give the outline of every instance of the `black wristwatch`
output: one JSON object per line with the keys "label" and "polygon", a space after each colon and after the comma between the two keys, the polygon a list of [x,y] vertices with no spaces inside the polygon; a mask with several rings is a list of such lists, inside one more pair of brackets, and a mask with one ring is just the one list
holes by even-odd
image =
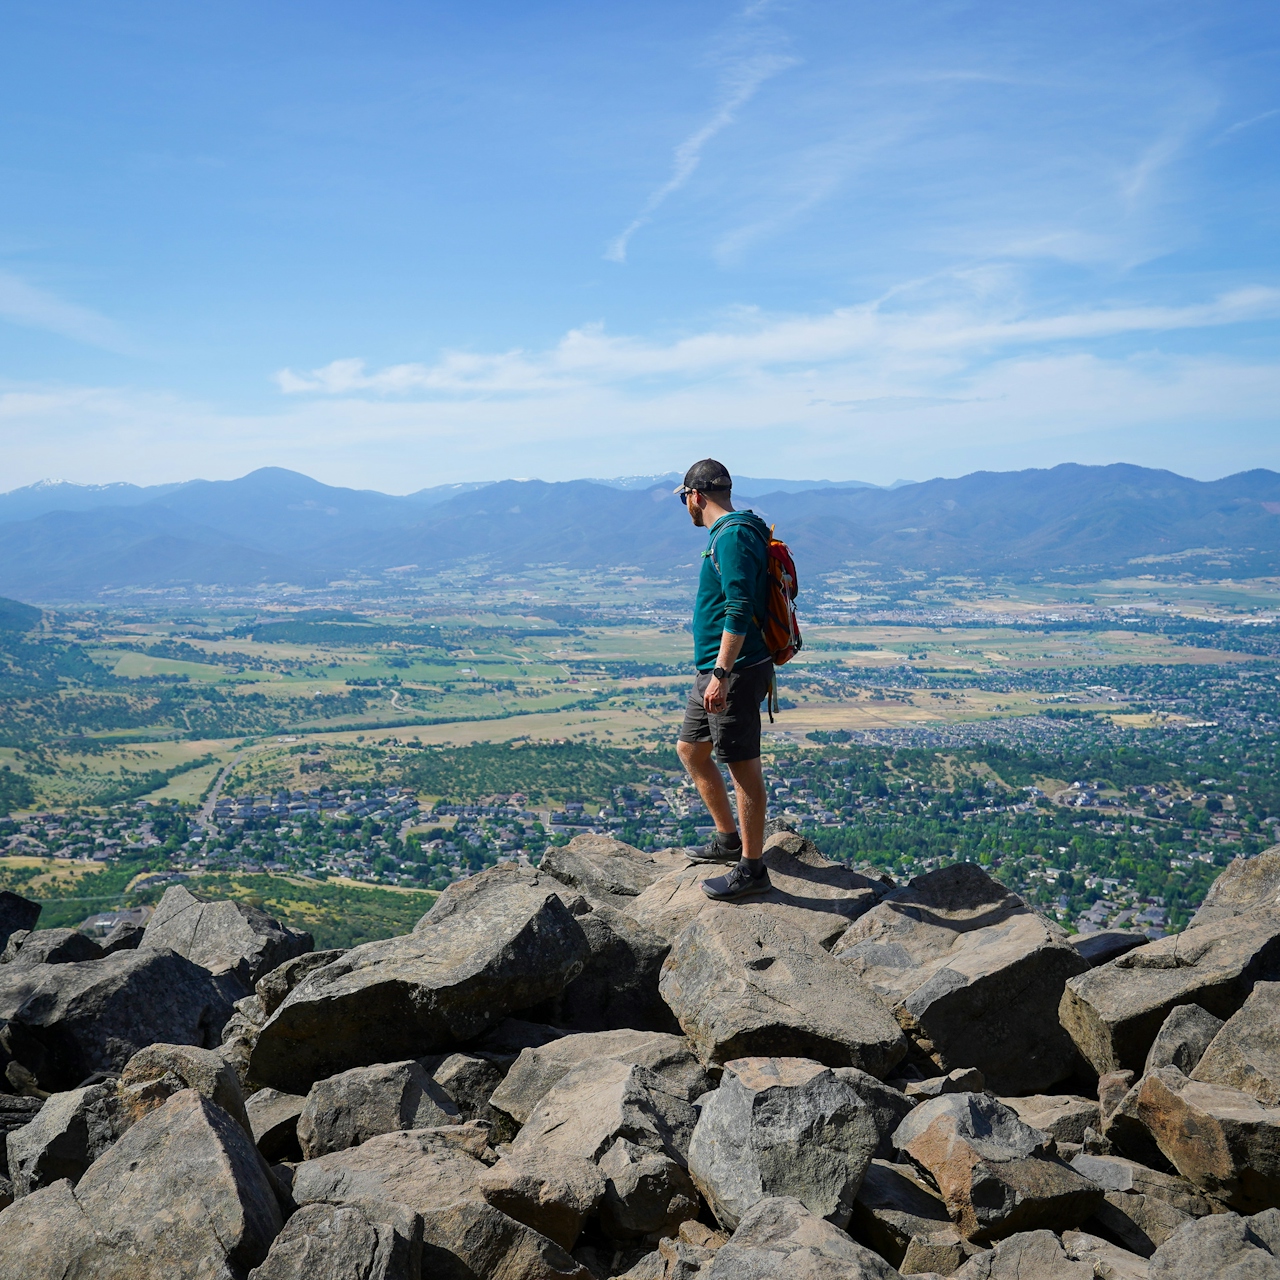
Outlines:
{"label": "black wristwatch", "polygon": [[712,676],[718,680],[723,681],[728,677],[731,671],[719,666],[715,666],[712,671]]}

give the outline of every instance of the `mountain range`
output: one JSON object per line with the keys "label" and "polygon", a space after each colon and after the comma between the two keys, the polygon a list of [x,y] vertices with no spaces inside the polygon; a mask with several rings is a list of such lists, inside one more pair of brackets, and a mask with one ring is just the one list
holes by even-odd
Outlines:
{"label": "mountain range", "polygon": [[[92,599],[107,591],[186,585],[246,589],[272,584],[318,586],[355,575],[413,577],[469,561],[501,573],[554,564],[584,570],[632,567],[654,576],[693,572],[704,543],[671,493],[673,476],[647,477],[635,488],[616,481],[506,481],[437,487],[406,496],[328,486],[293,471],[266,467],[233,481],[198,481],[151,487],[46,483],[0,495],[0,594],[43,603]],[[899,571],[1029,578],[1047,574],[1186,572],[1215,576],[1280,573],[1280,474],[1259,469],[1208,482],[1126,464],[1096,467],[1065,464],[1046,470],[987,472],[883,488],[856,483],[740,481],[734,495],[778,527],[808,580],[853,564],[890,576]]]}

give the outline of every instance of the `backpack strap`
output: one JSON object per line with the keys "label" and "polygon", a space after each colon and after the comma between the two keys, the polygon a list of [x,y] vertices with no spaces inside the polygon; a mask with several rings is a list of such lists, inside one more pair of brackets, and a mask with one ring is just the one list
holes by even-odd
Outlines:
{"label": "backpack strap", "polygon": [[[744,519],[730,521],[712,535],[708,546],[702,553],[702,558],[710,558],[718,576],[721,571],[715,555],[715,544],[725,529],[733,527],[748,527],[755,528],[751,521]],[[765,543],[766,552],[768,547],[768,536],[760,535]],[[745,516],[754,513],[744,512],[740,514]]]}

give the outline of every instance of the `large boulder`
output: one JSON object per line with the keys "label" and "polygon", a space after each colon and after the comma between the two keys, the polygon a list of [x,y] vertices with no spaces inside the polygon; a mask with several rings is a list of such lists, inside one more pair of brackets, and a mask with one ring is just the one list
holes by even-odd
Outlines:
{"label": "large boulder", "polygon": [[154,1044],[140,1051],[129,1060],[119,1080],[118,1094],[122,1128],[135,1123],[174,1094],[184,1089],[194,1089],[227,1112],[250,1133],[251,1127],[246,1113],[244,1097],[234,1070],[214,1051],[193,1046],[177,1044]]}
{"label": "large boulder", "polygon": [[913,1167],[875,1158],[868,1167],[856,1199],[849,1228],[851,1234],[907,1274],[933,1271],[950,1276],[977,1249],[965,1241],[950,1219],[946,1205]]}
{"label": "large boulder", "polygon": [[10,938],[2,962],[18,966],[28,966],[42,964],[64,964],[102,958],[104,953],[96,942],[76,929],[66,928],[31,931],[20,937],[16,933]]}
{"label": "large boulder", "polygon": [[447,1055],[431,1055],[421,1060],[422,1065],[432,1079],[453,1102],[461,1115],[467,1120],[483,1120],[505,1131],[503,1137],[514,1136],[514,1128],[507,1133],[502,1123],[505,1118],[490,1106],[490,1097],[503,1080],[505,1074],[502,1064],[491,1054],[455,1053]]}
{"label": "large boulder", "polygon": [[659,973],[670,949],[670,942],[621,911],[602,904],[587,910],[585,898],[569,905],[582,929],[591,951],[581,973],[554,997],[527,1011],[527,1016],[573,1031],[603,1031],[619,1028],[668,1032],[679,1031],[677,1022],[658,992]]}
{"label": "large boulder", "polygon": [[0,891],[0,950],[6,946],[12,933],[19,931],[29,931],[34,930],[42,909],[41,904],[24,898],[9,891]]}
{"label": "large boulder", "polygon": [[[789,831],[779,831],[765,841],[764,859],[773,887],[767,895],[751,899],[751,911],[777,919],[809,935],[820,947],[829,948],[853,920],[861,916],[885,895],[886,886],[823,856],[812,843]],[[704,879],[722,873],[725,868],[706,865],[686,865],[660,878],[624,908],[641,923],[672,942],[711,905],[701,886]]]}
{"label": "large boulder", "polygon": [[301,1092],[317,1080],[352,1067],[455,1049],[483,1034],[509,1014],[554,996],[579,974],[590,953],[583,930],[552,887],[536,872],[496,868],[450,886],[411,934],[361,945],[302,979],[262,1028],[250,1057],[249,1074],[257,1082],[291,1092]]}
{"label": "large boulder", "polygon": [[288,995],[308,974],[339,959],[346,953],[346,949],[330,949],[328,950],[303,952],[286,960],[262,975],[255,984],[254,990],[262,1020],[272,1015]]}
{"label": "large boulder", "polygon": [[1138,1256],[1148,1258],[1183,1224],[1192,1220],[1192,1216],[1157,1197],[1136,1193],[1107,1190],[1105,1200],[1086,1225]]}
{"label": "large boulder", "polygon": [[906,1041],[895,1019],[877,995],[847,966],[833,959],[810,935],[777,916],[718,903],[705,909],[679,936],[663,968],[659,989],[705,1063],[719,1063],[753,1055],[810,1057],[829,1066],[854,1066],[882,1078],[906,1054]]}
{"label": "large boulder", "polygon": [[1069,980],[1062,995],[1059,1017],[1084,1056],[1100,1075],[1122,1069],[1141,1071],[1147,1054],[1170,1012],[1178,1005],[1195,1004],[1216,1017],[1226,1019],[1239,1009],[1257,981],[1280,978],[1280,910],[1262,910],[1192,928],[1149,944]]}
{"label": "large boulder", "polygon": [[448,1280],[469,1280],[470,1276],[518,1277],[522,1280],[592,1280],[589,1274],[555,1243],[484,1201],[481,1184],[484,1163],[450,1140],[446,1131],[424,1129],[380,1135],[356,1146],[305,1162],[296,1168],[291,1190],[297,1204],[336,1203],[399,1205],[420,1216],[423,1226],[423,1274]]}
{"label": "large boulder", "polygon": [[1059,1025],[1056,1009],[1067,980],[1088,971],[1088,963],[1068,942],[1065,932],[975,865],[962,862],[912,879],[852,925],[832,951],[891,1005],[917,1046],[944,1074],[956,1068],[978,1067],[990,1088],[1003,1095],[1042,1092],[1074,1073],[1078,1062],[1072,1044]]}
{"label": "large boulder", "polygon": [[9,1133],[6,1140],[8,1168],[14,1197],[22,1197],[62,1179],[77,1183],[92,1163],[112,1145],[121,1130],[114,1087],[106,1084],[99,1084],[52,1095],[29,1123]]}
{"label": "large boulder", "polygon": [[662,876],[685,864],[685,859],[673,850],[647,853],[605,835],[585,833],[575,836],[566,846],[550,846],[541,859],[539,870],[585,895],[589,900],[623,910],[629,909],[631,902]]}
{"label": "large boulder", "polygon": [[1276,845],[1251,858],[1236,858],[1219,874],[1211,885],[1200,907],[1190,921],[1191,928],[1216,923],[1263,908],[1280,907],[1280,845]]}
{"label": "large boulder", "polygon": [[686,1038],[666,1033],[618,1030],[606,1032],[574,1034],[522,1050],[503,1081],[491,1094],[490,1105],[512,1117],[519,1125],[527,1122],[541,1101],[571,1069],[586,1061],[600,1059],[642,1066],[654,1072],[667,1090],[692,1102],[713,1085]]}
{"label": "large boulder", "polygon": [[716,1251],[713,1261],[698,1274],[709,1280],[851,1280],[898,1280],[899,1272],[877,1254],[852,1240],[846,1233],[810,1211],[795,1198],[779,1197],[763,1200],[748,1212],[728,1243]]}
{"label": "large boulder", "polygon": [[1239,1010],[1224,1023],[1189,1067],[1173,1062],[1194,1079],[1229,1086],[1249,1094],[1267,1107],[1280,1106],[1280,982],[1259,982]]}
{"label": "large boulder", "polygon": [[1174,1066],[1188,1076],[1192,1073],[1212,1041],[1224,1025],[1224,1021],[1194,1004],[1176,1006],[1168,1015],[1155,1038],[1145,1060],[1142,1074],[1147,1074],[1166,1066]]}
{"label": "large boulder", "polygon": [[289,1220],[272,1245],[265,1261],[250,1273],[249,1280],[391,1280],[421,1280],[422,1226],[416,1214],[393,1205],[348,1205],[314,1204],[301,1208]]}
{"label": "large boulder", "polygon": [[80,1276],[115,1280],[154,1275],[190,1277],[194,1280],[230,1280],[262,1262],[283,1223],[268,1169],[242,1126],[194,1090],[180,1092],[131,1128],[89,1168],[74,1189],[64,1180],[32,1193],[0,1214],[0,1254],[6,1273],[27,1280]]}
{"label": "large boulder", "polygon": [[170,950],[125,951],[82,963],[0,967],[0,1017],[8,1020],[7,1036],[13,1056],[36,1074],[47,1089],[74,1088],[96,1071],[117,1072],[138,1051],[155,1042],[184,1043],[213,1048],[232,1009],[210,972]]}
{"label": "large boulder", "polygon": [[351,1069],[313,1084],[297,1121],[297,1136],[306,1160],[357,1145],[375,1136],[402,1130],[424,1129],[458,1123],[463,1118],[453,1101],[418,1062],[410,1060]]}
{"label": "large boulder", "polygon": [[259,909],[236,901],[201,902],[180,884],[168,887],[146,927],[139,949],[170,949],[217,975],[230,974],[247,993],[261,977],[289,958],[314,949],[311,934],[283,925]]}
{"label": "large boulder", "polygon": [[644,1067],[608,1059],[589,1059],[570,1070],[537,1105],[511,1146],[518,1154],[537,1150],[564,1154],[598,1162],[620,1137],[663,1154],[684,1165],[698,1113],[682,1092],[672,1092],[659,1074]]}
{"label": "large boulder", "polygon": [[732,1232],[755,1203],[778,1196],[795,1197],[810,1211],[842,1228],[848,1225],[855,1196],[880,1138],[870,1109],[854,1089],[819,1062],[797,1058],[746,1058],[726,1063],[721,1087],[706,1097],[689,1148],[689,1172],[723,1228]]}
{"label": "large boulder", "polygon": [[595,1212],[606,1192],[606,1178],[593,1161],[534,1150],[520,1153],[510,1152],[480,1174],[480,1189],[485,1201],[570,1251],[576,1243],[587,1217]]}
{"label": "large boulder", "polygon": [[1136,1114],[1168,1161],[1189,1181],[1233,1209],[1249,1214],[1280,1205],[1280,1108],[1268,1108],[1250,1095],[1226,1086],[1188,1079],[1174,1067],[1165,1067],[1144,1078],[1137,1087]]}
{"label": "large boulder", "polygon": [[1103,1280],[1149,1280],[1149,1266],[1146,1258],[1115,1245],[1109,1241],[1083,1231],[1067,1231],[1062,1234],[1062,1245],[1065,1252],[1072,1261],[1086,1262],[1094,1268],[1093,1274]]}
{"label": "large boulder", "polygon": [[1221,1209],[1198,1189],[1180,1176],[1153,1169],[1122,1156],[1110,1155],[1105,1156],[1082,1152],[1072,1157],[1071,1164],[1076,1170],[1107,1192],[1140,1195],[1148,1199],[1160,1200],[1190,1217],[1206,1216]]}
{"label": "large boulder", "polygon": [[893,1138],[897,1147],[931,1175],[960,1231],[970,1240],[985,1242],[1044,1227],[1066,1228],[1080,1225],[1104,1201],[1101,1189],[1052,1154],[1052,1138],[1022,1122],[1011,1109],[985,1094],[950,1094],[922,1103],[905,1119]]}
{"label": "large boulder", "polygon": [[998,1100],[1016,1113],[1021,1120],[1030,1127],[1047,1133],[1058,1143],[1083,1144],[1087,1128],[1100,1130],[1100,1111],[1098,1102],[1072,1095],[1032,1095],[1024,1097],[1003,1097]]}
{"label": "large boulder", "polygon": [[1073,935],[1068,938],[1070,943],[1088,963],[1092,967],[1096,967],[1145,944],[1149,940],[1146,935],[1137,930],[1115,929]]}
{"label": "large boulder", "polygon": [[1015,1235],[998,1243],[993,1249],[976,1255],[955,1273],[956,1280],[1093,1280],[1097,1274],[1091,1261],[1073,1261],[1051,1230],[1038,1229]]}
{"label": "large boulder", "polygon": [[620,1136],[598,1161],[599,1172],[606,1178],[605,1194],[600,1205],[600,1224],[606,1235],[616,1240],[651,1240],[674,1235],[683,1222],[697,1219],[701,1207],[697,1190],[687,1170],[669,1155]]}
{"label": "large boulder", "polygon": [[1265,1227],[1259,1230],[1256,1220],[1232,1213],[1212,1216],[1186,1223],[1157,1249],[1150,1261],[1149,1280],[1188,1280],[1204,1277],[1214,1280],[1280,1280],[1280,1258],[1276,1257],[1276,1245]]}

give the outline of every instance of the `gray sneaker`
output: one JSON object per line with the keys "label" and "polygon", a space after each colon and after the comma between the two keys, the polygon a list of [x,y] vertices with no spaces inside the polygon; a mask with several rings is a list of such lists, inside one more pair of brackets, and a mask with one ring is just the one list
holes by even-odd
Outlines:
{"label": "gray sneaker", "polygon": [[715,864],[737,862],[742,856],[741,841],[735,847],[730,847],[723,843],[720,833],[716,832],[707,844],[688,851],[686,855],[690,864]]}
{"label": "gray sneaker", "polygon": [[719,901],[735,900],[769,893],[772,887],[767,869],[763,869],[761,876],[753,876],[738,862],[726,875],[710,878],[702,882],[702,890],[709,898]]}

